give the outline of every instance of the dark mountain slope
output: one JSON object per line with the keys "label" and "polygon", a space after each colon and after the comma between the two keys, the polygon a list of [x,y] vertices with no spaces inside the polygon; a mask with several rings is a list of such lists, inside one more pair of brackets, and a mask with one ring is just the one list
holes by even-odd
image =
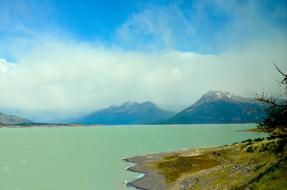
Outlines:
{"label": "dark mountain slope", "polygon": [[158,107],[158,106],[151,102],[138,103],[136,102],[127,102],[123,104],[118,106],[112,106],[108,108],[96,111],[73,122],[73,123],[84,124],[117,124],[115,125],[124,124],[143,124],[152,123],[169,118],[173,115],[173,113],[162,109]]}
{"label": "dark mountain slope", "polygon": [[244,123],[255,122],[263,118],[264,114],[265,105],[253,99],[237,96],[227,92],[217,91],[210,91],[205,94],[196,102],[192,105],[188,107],[171,118],[165,121],[164,123],[182,124],[211,123]]}

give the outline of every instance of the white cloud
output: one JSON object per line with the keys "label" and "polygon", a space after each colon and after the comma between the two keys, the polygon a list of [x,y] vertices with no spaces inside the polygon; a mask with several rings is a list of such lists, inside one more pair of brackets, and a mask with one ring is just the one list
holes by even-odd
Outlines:
{"label": "white cloud", "polygon": [[[128,20],[117,29],[116,36],[119,44],[130,49],[173,49],[194,51],[204,53],[212,53],[223,52],[232,48],[236,49],[240,47],[247,47],[253,42],[264,42],[268,40],[276,42],[286,38],[287,27],[286,23],[287,13],[286,15],[287,7],[273,3],[270,8],[266,0],[259,3],[255,1],[220,1],[200,0],[193,2],[191,6],[184,7],[186,1],[179,1],[163,6],[148,5],[142,10],[130,16]],[[285,24],[280,23],[285,21]]]}
{"label": "white cloud", "polygon": [[60,30],[55,19],[57,15],[54,10],[55,8],[53,2],[48,0],[42,0],[41,3],[33,0],[1,0],[0,23],[0,57],[3,57],[14,60],[21,56],[25,54],[27,50],[33,46],[46,36],[59,34]]}
{"label": "white cloud", "polygon": [[0,104],[2,109],[22,113],[27,117],[45,120],[74,116],[78,114],[95,110],[113,104],[118,104],[128,100],[142,101],[151,100],[165,108],[177,110],[185,107],[191,104],[202,94],[211,89],[221,89],[240,94],[254,95],[263,91],[274,94],[279,93],[277,84],[274,79],[281,79],[273,65],[274,60],[285,71],[287,58],[285,51],[287,46],[278,44],[271,46],[267,44],[239,51],[229,52],[219,55],[202,55],[191,52],[165,51],[150,53],[135,51],[124,51],[117,49],[107,49],[103,47],[95,47],[91,45],[77,42],[54,40],[49,39],[33,49],[15,65],[13,69],[0,76]]}
{"label": "white cloud", "polygon": [[10,63],[9,63],[4,59],[0,59],[0,75],[2,75],[8,71],[13,68],[14,64]]}
{"label": "white cloud", "polygon": [[[30,9],[22,9],[20,4],[18,10],[8,5],[7,11],[13,10],[20,15],[24,14],[25,22],[19,17],[7,17],[6,20],[1,20],[8,13],[0,12],[0,33],[9,29],[8,37],[0,37],[1,42],[0,51],[1,56],[7,55],[16,58],[15,64],[9,64],[4,59],[0,60],[0,111],[23,115],[29,118],[44,121],[76,116],[84,113],[129,100],[140,101],[150,100],[167,109],[180,110],[191,104],[204,93],[210,89],[227,90],[237,94],[246,95],[253,95],[264,92],[276,95],[280,93],[276,80],[280,80],[280,76],[273,66],[274,61],[282,70],[287,71],[287,63],[286,24],[281,28],[266,18],[261,17],[258,4],[249,3],[245,4],[229,3],[225,1],[196,1],[191,10],[183,10],[176,4],[169,5],[164,7],[149,7],[132,16],[121,26],[116,31],[117,42],[110,42],[108,47],[87,43],[72,39],[70,35],[48,24],[48,30],[38,30],[38,24],[43,22],[41,16],[35,24],[29,22]],[[208,6],[227,14],[233,19],[221,28],[208,19]],[[270,17],[285,17],[286,7],[281,10],[275,9],[270,12]],[[222,52],[212,55],[197,53],[200,52],[211,52]],[[12,28],[7,27],[7,23],[16,23]],[[190,49],[184,53],[182,49]],[[61,36],[56,38],[52,36]]]}
{"label": "white cloud", "polygon": [[139,48],[157,48],[161,47],[170,48],[175,48],[180,42],[182,47],[187,45],[183,38],[190,37],[189,33],[189,29],[190,25],[189,21],[184,15],[182,11],[174,4],[168,6],[164,7],[154,7],[150,6],[138,13],[133,15],[122,25],[117,29],[116,33],[119,43],[128,47]]}

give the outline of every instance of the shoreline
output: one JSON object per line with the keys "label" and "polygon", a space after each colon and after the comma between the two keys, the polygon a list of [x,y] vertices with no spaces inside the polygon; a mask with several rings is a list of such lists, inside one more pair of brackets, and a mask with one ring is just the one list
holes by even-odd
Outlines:
{"label": "shoreline", "polygon": [[44,124],[38,125],[40,124],[30,125],[4,125],[0,124],[0,129],[3,128],[16,129],[18,129],[22,128],[20,129],[33,128],[78,128],[82,127],[83,128],[98,127],[101,125],[86,125],[70,124]]}
{"label": "shoreline", "polygon": [[122,159],[125,161],[133,164],[132,166],[127,168],[126,170],[132,172],[138,173],[141,174],[140,177],[126,184],[127,187],[133,187],[137,189],[146,190],[153,188],[153,189],[162,190],[166,188],[166,184],[164,178],[164,176],[157,174],[157,172],[148,168],[146,165],[146,161],[151,159],[151,155],[154,162],[154,156],[160,155],[162,154],[150,154],[148,155],[138,156]]}
{"label": "shoreline", "polygon": [[[123,159],[122,160],[135,164],[125,170],[129,171],[139,173],[144,175],[136,179],[127,183],[127,187],[132,187],[143,190],[172,190],[181,189],[185,190],[194,189],[215,189],[243,187],[250,185],[252,180],[256,179],[270,167],[278,162],[277,156],[267,150],[260,151],[267,143],[271,146],[274,145],[274,140],[263,139],[262,141],[244,142],[236,144],[226,145],[214,147],[199,148],[159,153],[137,156]],[[187,158],[192,160],[193,164],[198,165],[198,167],[182,173],[171,181],[167,177],[161,168],[156,168],[157,164],[169,162],[174,160],[174,158]],[[208,162],[217,163],[213,165],[208,165]],[[249,152],[250,146],[252,146],[252,152]]]}
{"label": "shoreline", "polygon": [[[235,146],[234,145],[230,145],[213,146],[207,147],[203,147],[191,149],[179,150],[169,152],[153,153],[144,155],[140,155],[122,159],[125,161],[134,164],[131,166],[126,168],[126,170],[132,172],[141,174],[143,175],[134,180],[127,183],[127,187],[133,187],[137,189],[146,190],[153,189],[162,190],[166,189],[168,184],[166,182],[163,175],[159,174],[154,170],[153,170],[148,167],[148,163],[153,162],[153,163],[158,161],[164,158],[164,157],[176,154],[183,154],[187,153],[190,155],[194,155],[194,156],[202,154],[202,152],[218,151],[218,150],[228,146]],[[250,129],[240,130],[237,132],[256,132],[269,133],[266,131],[261,129],[255,128],[254,129]]]}
{"label": "shoreline", "polygon": [[197,156],[209,151],[216,151],[220,149],[224,148],[228,146],[233,146],[231,145],[224,145],[220,146],[216,146],[196,148],[183,150],[174,151],[168,152],[154,153],[150,154],[142,155],[126,158],[122,160],[134,164],[131,166],[126,168],[126,170],[132,172],[141,174],[144,175],[134,180],[127,183],[126,186],[129,187],[133,187],[137,189],[144,190],[150,190],[154,189],[159,190],[163,190],[167,189],[169,185],[167,183],[164,176],[160,174],[155,170],[150,168],[148,164],[157,162],[161,160],[165,157],[167,157],[180,154],[188,156]]}

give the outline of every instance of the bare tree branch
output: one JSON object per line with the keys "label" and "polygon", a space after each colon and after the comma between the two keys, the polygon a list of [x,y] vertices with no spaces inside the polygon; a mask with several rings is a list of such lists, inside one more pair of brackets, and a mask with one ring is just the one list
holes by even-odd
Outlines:
{"label": "bare tree branch", "polygon": [[278,104],[277,104],[275,99],[270,97],[266,97],[263,91],[262,95],[256,97],[255,99],[258,101],[269,104],[273,106],[278,106]]}
{"label": "bare tree branch", "polygon": [[277,65],[275,64],[274,64],[278,72],[284,76],[284,78],[281,83],[287,83],[287,75],[281,71]]}

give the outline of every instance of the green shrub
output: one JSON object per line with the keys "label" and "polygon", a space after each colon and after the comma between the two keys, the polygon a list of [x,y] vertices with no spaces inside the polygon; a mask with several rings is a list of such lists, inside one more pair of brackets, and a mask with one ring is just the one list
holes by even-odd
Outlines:
{"label": "green shrub", "polygon": [[268,135],[267,140],[272,140],[276,138],[275,136],[269,136]]}
{"label": "green shrub", "polygon": [[259,152],[264,152],[269,150],[269,145],[267,144],[262,144],[259,150]]}
{"label": "green shrub", "polygon": [[254,141],[257,142],[264,140],[264,138],[255,138]]}
{"label": "green shrub", "polygon": [[287,138],[283,139],[278,140],[273,150],[275,154],[276,153],[277,154],[283,152],[283,151],[285,147],[287,142]]}
{"label": "green shrub", "polygon": [[249,153],[253,153],[254,151],[253,146],[248,146],[246,151]]}
{"label": "green shrub", "polygon": [[251,143],[252,141],[252,139],[248,139],[240,142],[244,143]]}

